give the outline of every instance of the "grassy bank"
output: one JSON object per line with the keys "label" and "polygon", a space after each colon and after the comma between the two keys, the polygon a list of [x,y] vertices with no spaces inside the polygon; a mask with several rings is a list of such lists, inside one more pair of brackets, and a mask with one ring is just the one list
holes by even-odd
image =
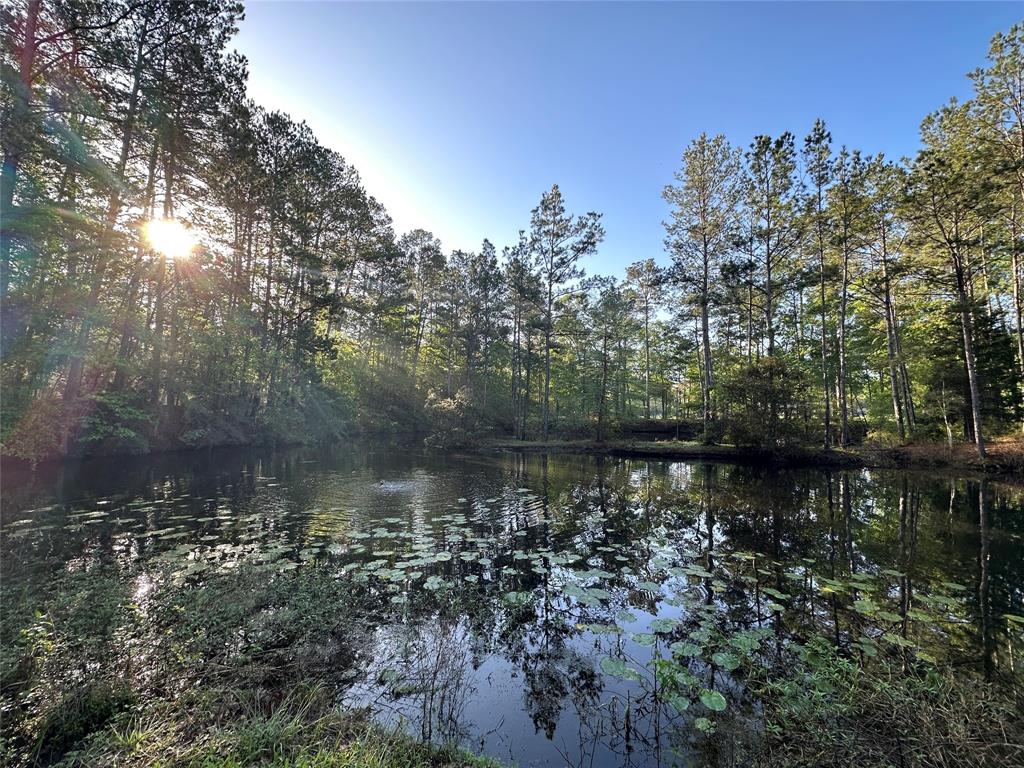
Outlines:
{"label": "grassy bank", "polygon": [[421,742],[406,733],[381,727],[363,710],[340,707],[337,693],[352,676],[371,605],[351,583],[320,567],[303,572],[269,573],[251,564],[197,581],[161,568],[138,577],[154,588],[143,596],[127,589],[116,564],[106,561],[84,570],[70,570],[51,579],[45,592],[29,599],[31,587],[24,573],[6,573],[0,627],[0,701],[3,713],[0,764],[14,766],[160,766],[180,768],[234,768],[242,766],[304,766],[308,768],[405,768],[497,765],[455,747]]}
{"label": "grassy bank", "polygon": [[705,460],[757,464],[770,466],[840,468],[849,467],[897,468],[932,468],[953,469],[987,474],[1024,477],[1024,443],[1017,441],[994,442],[989,445],[987,459],[981,460],[971,445],[956,445],[951,452],[945,445],[928,444],[881,448],[860,446],[844,449],[793,447],[775,450],[728,445],[707,445],[696,442],[670,440],[658,441],[617,440],[601,442],[590,440],[520,441],[508,440],[492,440],[481,445],[482,450],[499,452],[568,453],[635,458],[651,458],[673,460]]}
{"label": "grassy bank", "polygon": [[[364,712],[339,710],[328,687],[318,684],[301,684],[280,697],[235,689],[207,690],[150,708],[145,717],[129,710],[112,717],[105,727],[75,744],[56,764],[67,766],[117,765],[122,766],[180,766],[184,768],[239,768],[247,766],[330,768],[495,768],[501,764],[454,747],[424,743],[398,731],[385,729],[373,723]],[[94,715],[102,709],[120,706],[116,691],[102,690],[79,702],[82,706],[64,713],[66,720],[52,724],[62,729],[52,737],[72,735],[77,727],[74,718]],[[37,762],[48,763],[48,754],[37,754]]]}

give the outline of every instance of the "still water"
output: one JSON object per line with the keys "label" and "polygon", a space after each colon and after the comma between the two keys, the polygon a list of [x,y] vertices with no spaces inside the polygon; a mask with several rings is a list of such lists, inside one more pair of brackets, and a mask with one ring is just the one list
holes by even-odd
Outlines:
{"label": "still water", "polygon": [[[453,741],[518,765],[656,766],[687,762],[707,747],[705,728],[757,731],[757,702],[746,699],[735,656],[811,627],[853,647],[909,637],[931,658],[977,668],[987,675],[1012,674],[1024,591],[1024,494],[1019,487],[942,475],[889,471],[780,470],[728,464],[528,455],[458,456],[381,446],[325,452],[215,453],[86,463],[4,478],[2,524],[4,675],[19,663],[18,652],[57,596],[71,591],[88,604],[91,588],[118,595],[108,625],[68,653],[103,661],[55,666],[49,685],[60,688],[115,669],[163,697],[178,695],[166,682],[172,655],[189,663],[189,685],[204,685],[227,670],[263,687],[312,679],[329,686],[343,706],[370,708],[376,718],[437,742]],[[25,715],[38,692],[4,690],[2,713],[9,722]],[[672,657],[687,660],[672,691],[653,669]],[[835,597],[845,593],[874,621],[841,618]],[[709,626],[728,627],[730,645],[712,654]],[[240,592],[208,605],[209,584]],[[68,588],[68,578],[101,572],[102,587],[91,581]],[[284,605],[257,593],[293,589]]]}

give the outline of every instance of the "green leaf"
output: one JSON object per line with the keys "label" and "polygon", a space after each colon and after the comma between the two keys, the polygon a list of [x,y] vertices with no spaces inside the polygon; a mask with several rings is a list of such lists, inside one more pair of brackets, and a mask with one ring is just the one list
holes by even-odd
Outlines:
{"label": "green leaf", "polygon": [[718,666],[730,671],[735,670],[739,665],[739,660],[734,654],[725,652],[718,652],[713,654],[712,661]]}
{"label": "green leaf", "polygon": [[690,642],[673,642],[670,647],[673,653],[678,656],[695,658],[701,656],[703,650],[700,645]]}
{"label": "green leaf", "polygon": [[907,648],[915,646],[913,642],[899,635],[892,632],[886,632],[882,637],[883,639],[892,644]]}
{"label": "green leaf", "polygon": [[668,702],[677,712],[681,714],[689,708],[690,704],[690,700],[681,696],[676,695],[669,698]]}
{"label": "green leaf", "polygon": [[878,611],[878,607],[871,599],[861,599],[854,601],[853,606],[854,610],[865,615],[872,615]]}
{"label": "green leaf", "polygon": [[682,570],[688,575],[695,576],[701,578],[712,578],[713,575],[704,568],[700,566],[692,565],[687,565]]}
{"label": "green leaf", "polygon": [[654,619],[650,625],[651,630],[658,633],[669,633],[679,624],[679,620],[668,618]]}
{"label": "green leaf", "polygon": [[630,667],[622,660],[616,657],[606,656],[601,659],[600,664],[601,670],[606,674],[628,680],[639,682],[641,678],[638,672]]}
{"label": "green leaf", "polygon": [[521,607],[526,605],[531,601],[532,595],[530,592],[522,592],[512,591],[505,594],[503,597],[506,602],[514,606]]}
{"label": "green leaf", "polygon": [[748,631],[744,631],[733,635],[729,640],[729,644],[741,651],[750,652],[757,650],[760,646],[761,640],[755,633]]}
{"label": "green leaf", "polygon": [[423,585],[425,589],[435,592],[447,584],[443,578],[436,576],[430,576],[425,581]]}
{"label": "green leaf", "polygon": [[722,694],[716,691],[707,689],[703,689],[700,693],[700,699],[702,704],[709,709],[716,712],[725,711],[727,704],[726,700]]}

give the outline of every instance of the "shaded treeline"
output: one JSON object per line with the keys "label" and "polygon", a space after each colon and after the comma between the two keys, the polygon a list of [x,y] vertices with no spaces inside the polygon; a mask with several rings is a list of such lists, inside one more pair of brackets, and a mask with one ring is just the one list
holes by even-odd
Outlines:
{"label": "shaded treeline", "polygon": [[[823,122],[805,138],[757,136],[745,151],[721,137],[700,136],[686,148],[676,183],[666,188],[668,268],[647,257],[628,267],[624,280],[584,276],[582,266],[604,237],[599,213],[570,214],[557,185],[545,192],[517,241],[500,250],[485,240],[478,252],[448,252],[430,231],[396,233],[386,210],[362,186],[357,171],[302,124],[247,100],[245,61],[229,47],[243,8],[225,0],[23,0],[3,10],[2,405],[4,452],[31,459],[60,454],[254,442],[328,439],[356,431],[433,431],[435,443],[455,444],[488,429],[521,437],[575,434],[604,436],[632,417],[702,419],[706,437],[741,442],[850,444],[866,437],[972,439],[1019,428],[1024,374],[1021,310],[1024,196],[1024,29],[995,37],[986,68],[974,73],[975,98],[945,106],[923,122],[921,155],[901,163],[835,146]],[[144,234],[152,219],[176,219],[189,226],[198,243],[185,258],[168,258]]]}

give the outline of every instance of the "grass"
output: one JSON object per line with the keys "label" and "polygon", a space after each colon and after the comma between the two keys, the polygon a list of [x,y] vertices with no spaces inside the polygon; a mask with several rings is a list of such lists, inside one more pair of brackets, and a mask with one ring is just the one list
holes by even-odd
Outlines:
{"label": "grass", "polygon": [[753,682],[764,702],[765,732],[755,764],[762,766],[848,766],[964,768],[998,768],[1024,764],[1024,695],[1012,685],[996,688],[975,677],[941,668],[905,669],[881,656],[868,666],[840,655],[826,639],[819,637],[805,645],[797,664],[783,674],[773,673],[770,679]]}
{"label": "grass", "polygon": [[163,766],[167,768],[205,768],[237,766],[410,768],[498,765],[455,748],[424,743],[374,724],[365,712],[340,709],[335,704],[340,675],[352,666],[350,630],[338,627],[359,624],[362,606],[349,584],[318,568],[271,578],[252,567],[209,577],[202,584],[174,586],[162,576],[162,586],[139,604],[107,566],[67,572],[50,583],[45,595],[13,605],[8,583],[4,585],[0,664],[0,689],[3,693],[3,729],[0,735],[0,766]]}
{"label": "grass", "polygon": [[256,765],[277,768],[495,768],[499,764],[452,747],[421,743],[398,731],[386,730],[372,723],[364,713],[344,710],[334,706],[332,693],[323,685],[298,685],[282,698],[231,690],[205,691],[202,695],[148,709],[145,713],[127,711],[97,730],[55,764],[68,768],[75,766],[164,766],[168,768],[239,768]]}

